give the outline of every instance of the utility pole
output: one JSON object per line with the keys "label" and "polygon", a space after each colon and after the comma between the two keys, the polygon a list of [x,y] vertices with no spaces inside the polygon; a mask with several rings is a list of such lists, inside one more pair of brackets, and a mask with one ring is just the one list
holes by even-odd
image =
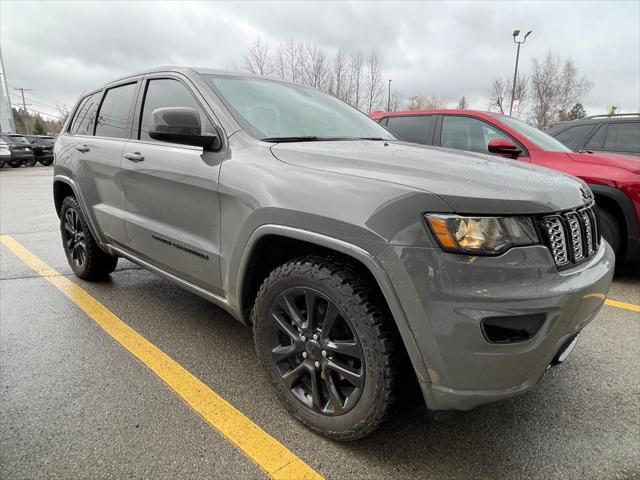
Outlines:
{"label": "utility pole", "polygon": [[391,111],[390,110],[390,104],[391,88],[391,84],[392,80],[390,78],[388,81],[388,95],[387,112]]}
{"label": "utility pole", "polygon": [[28,121],[27,120],[27,112],[25,99],[24,94],[25,91],[29,91],[32,89],[18,88],[14,88],[14,90],[17,90],[21,92],[23,107],[25,118],[24,124],[26,131],[27,134],[30,134]]}
{"label": "utility pole", "polygon": [[511,116],[512,114],[514,99],[516,86],[518,65],[519,59],[519,53],[521,44],[524,44],[527,38],[533,31],[528,31],[525,35],[522,41],[518,41],[517,38],[520,33],[520,30],[514,30],[513,35],[513,39],[517,46],[517,51],[512,88],[512,93],[511,98],[509,115]]}

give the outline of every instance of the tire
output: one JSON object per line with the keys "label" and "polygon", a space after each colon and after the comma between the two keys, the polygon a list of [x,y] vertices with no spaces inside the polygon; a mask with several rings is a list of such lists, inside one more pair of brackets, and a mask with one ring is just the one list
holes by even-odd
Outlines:
{"label": "tire", "polygon": [[69,196],[63,200],[60,215],[60,226],[64,250],[69,264],[76,275],[84,280],[102,280],[115,270],[118,258],[107,254],[101,250],[91,233],[81,209],[75,197]]}
{"label": "tire", "polygon": [[33,159],[25,161],[24,164],[25,166],[30,167],[35,166],[37,162],[36,158],[34,157]]}
{"label": "tire", "polygon": [[[291,415],[311,429],[334,440],[347,441],[359,439],[369,434],[382,422],[392,403],[395,383],[395,349],[393,333],[385,311],[378,303],[373,289],[344,261],[333,258],[309,256],[294,260],[276,268],[263,283],[259,290],[252,313],[255,346],[260,363],[266,371],[276,395]],[[316,387],[314,396],[314,377]]]}
{"label": "tire", "polygon": [[44,166],[49,166],[53,163],[53,159],[49,159],[45,160],[39,160],[39,164],[40,163]]}
{"label": "tire", "polygon": [[23,165],[23,162],[21,161],[10,161],[6,163],[8,163],[10,167],[15,168],[17,168]]}
{"label": "tire", "polygon": [[605,240],[610,244],[616,255],[618,257],[621,252],[622,237],[619,224],[615,219],[612,214],[602,208],[598,208],[598,212],[600,221],[600,231]]}

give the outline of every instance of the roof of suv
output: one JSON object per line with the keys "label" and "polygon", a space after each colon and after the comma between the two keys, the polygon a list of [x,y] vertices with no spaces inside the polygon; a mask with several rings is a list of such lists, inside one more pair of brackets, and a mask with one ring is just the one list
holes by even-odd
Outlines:
{"label": "roof of suv", "polygon": [[575,120],[551,122],[547,130],[547,131],[554,130],[561,127],[580,125],[598,124],[603,122],[612,123],[632,122],[640,120],[640,113],[632,113],[630,114],[597,115]]}

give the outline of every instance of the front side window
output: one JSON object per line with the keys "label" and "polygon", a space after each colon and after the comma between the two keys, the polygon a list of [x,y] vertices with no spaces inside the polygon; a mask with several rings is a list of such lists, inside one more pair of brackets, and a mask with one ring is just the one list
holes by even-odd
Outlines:
{"label": "front side window", "polygon": [[435,121],[435,116],[431,115],[425,115],[423,116],[403,116],[389,117],[387,121],[387,128],[393,132],[397,136],[404,141],[422,144],[427,144],[427,134]]}
{"label": "front side window", "polygon": [[350,139],[396,139],[388,131],[362,113],[339,100],[312,88],[274,80],[237,76],[205,74],[203,78],[223,102],[243,129],[254,138],[266,141],[294,141]]}
{"label": "front side window", "polygon": [[443,147],[471,151],[481,153],[489,153],[488,148],[489,141],[496,138],[505,138],[506,135],[482,121],[471,117],[445,115],[442,121],[441,146]]}
{"label": "front side window", "polygon": [[80,105],[76,113],[70,132],[75,135],[93,135],[93,130],[97,111],[102,92],[98,92],[86,98]]}
{"label": "front side window", "polygon": [[152,114],[154,110],[158,108],[177,107],[187,107],[196,109],[200,114],[201,123],[203,130],[202,134],[211,129],[210,125],[199,104],[187,87],[179,81],[172,79],[153,79],[148,82],[144,100],[141,120],[140,124],[139,139],[148,141],[152,140],[149,135],[149,131],[152,126]]}
{"label": "front side window", "polygon": [[542,149],[547,151],[570,152],[570,149],[562,143],[544,132],[521,121],[506,115],[493,115],[498,117],[502,122],[522,135]]}
{"label": "front side window", "polygon": [[18,135],[11,135],[10,137],[13,142],[23,144],[30,145],[30,143],[25,137]]}
{"label": "front side window", "polygon": [[588,133],[593,129],[593,125],[585,124],[571,127],[553,136],[558,140],[571,149],[574,150],[578,149],[581,145],[583,140]]}
{"label": "front side window", "polygon": [[622,122],[620,123],[610,123],[608,126],[604,146],[604,150],[623,152],[631,152],[640,153],[640,122]]}
{"label": "front side window", "polygon": [[95,136],[100,136],[116,138],[129,138],[131,127],[130,114],[135,92],[136,83],[132,83],[107,90],[98,115],[95,132]]}

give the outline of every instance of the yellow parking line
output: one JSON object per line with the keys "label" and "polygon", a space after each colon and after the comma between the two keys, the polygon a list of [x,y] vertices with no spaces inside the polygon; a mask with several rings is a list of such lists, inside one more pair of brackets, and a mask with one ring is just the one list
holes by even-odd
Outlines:
{"label": "yellow parking line", "polygon": [[278,480],[293,479],[322,479],[322,476],[310,467],[278,441],[263,430],[242,413],[166,354],[125,323],[82,288],[57,272],[8,235],[0,235],[0,241],[26,264],[67,296],[115,340],[151,370],[194,410],[205,420],[268,474],[270,478]]}
{"label": "yellow parking line", "polygon": [[605,302],[606,305],[618,308],[629,310],[635,312],[639,312],[640,314],[640,305],[638,305],[627,303],[622,302],[614,300],[607,299]]}

